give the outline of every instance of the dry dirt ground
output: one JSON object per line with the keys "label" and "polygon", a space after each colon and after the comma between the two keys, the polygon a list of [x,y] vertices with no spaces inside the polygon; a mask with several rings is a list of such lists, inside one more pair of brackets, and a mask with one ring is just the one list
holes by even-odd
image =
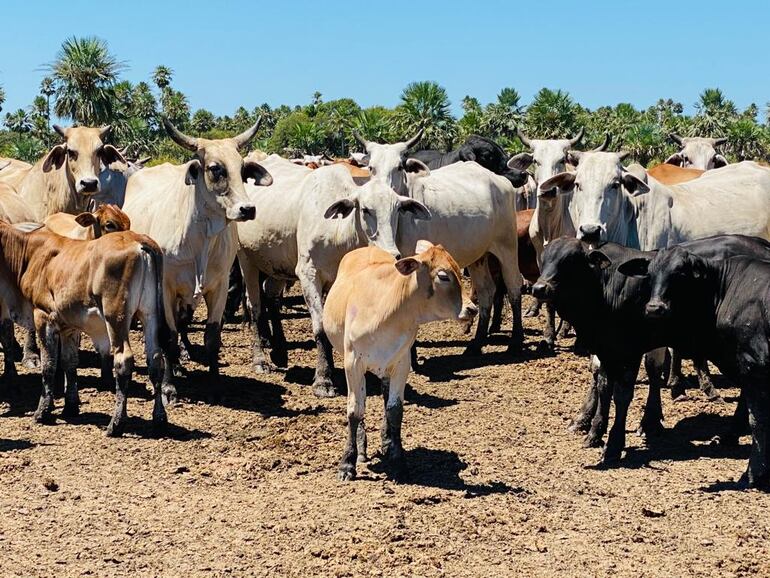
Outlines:
{"label": "dry dirt ground", "polygon": [[[735,489],[748,457],[748,437],[736,451],[708,444],[709,438],[726,429],[738,390],[724,388],[725,404],[708,403],[694,390],[690,401],[672,403],[664,391],[667,433],[649,443],[629,433],[629,450],[617,469],[597,469],[600,449],[584,449],[580,438],[566,431],[589,379],[587,360],[572,354],[572,340],[562,340],[556,356],[544,357],[537,349],[540,320],[526,320],[528,348],[518,359],[506,356],[501,338],[476,359],[461,356],[466,337],[451,323],[431,325],[420,332],[422,373],[412,375],[404,415],[404,442],[411,474],[404,484],[388,480],[376,456],[353,483],[339,483],[335,475],[345,436],[345,399],[318,400],[309,391],[314,355],[309,339],[309,321],[300,307],[289,313],[290,370],[256,378],[250,371],[250,335],[242,326],[225,327],[222,378],[212,384],[201,366],[190,362],[191,375],[177,383],[182,402],[170,412],[171,432],[167,439],[151,438],[151,402],[142,398],[143,373],[128,406],[131,420],[123,439],[107,439],[103,432],[113,406],[113,394],[100,385],[95,369],[82,370],[82,416],[70,424],[59,418],[55,426],[34,425],[31,417],[39,392],[39,376],[25,375],[20,394],[3,395],[0,420],[0,576],[480,576],[770,576],[770,494]],[[376,449],[382,404],[374,385],[366,412],[371,454]],[[639,385],[628,427],[635,429],[646,392],[645,382]],[[82,363],[95,365],[93,354],[83,354]],[[193,342],[203,340],[198,324]]]}

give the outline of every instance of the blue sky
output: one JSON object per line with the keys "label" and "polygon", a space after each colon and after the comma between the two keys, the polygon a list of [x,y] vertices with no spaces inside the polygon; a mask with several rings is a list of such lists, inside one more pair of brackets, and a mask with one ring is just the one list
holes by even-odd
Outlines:
{"label": "blue sky", "polygon": [[394,105],[408,81],[435,80],[447,89],[455,112],[466,93],[488,103],[504,85],[517,88],[525,104],[542,86],[567,90],[577,101],[590,108],[627,101],[644,108],[662,97],[671,97],[691,108],[702,88],[718,86],[741,108],[755,101],[763,112],[770,95],[770,59],[767,29],[770,16],[769,0],[739,0],[729,4],[710,0],[690,1],[505,1],[381,2],[285,1],[207,0],[167,1],[2,0],[0,18],[4,23],[0,41],[0,83],[7,93],[5,112],[30,104],[44,74],[42,67],[53,59],[63,39],[73,35],[96,35],[107,40],[113,53],[129,66],[122,76],[134,82],[147,79],[155,66],[162,63],[174,69],[174,86],[186,94],[193,109],[204,107],[218,114],[231,114],[237,106],[304,104],[317,89],[326,100],[350,96],[363,105]]}

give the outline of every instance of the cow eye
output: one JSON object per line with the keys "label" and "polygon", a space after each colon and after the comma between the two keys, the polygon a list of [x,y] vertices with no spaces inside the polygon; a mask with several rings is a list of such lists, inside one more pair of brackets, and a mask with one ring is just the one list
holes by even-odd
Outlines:
{"label": "cow eye", "polygon": [[363,214],[370,216],[371,214],[371,212],[369,208],[365,207],[362,209]]}
{"label": "cow eye", "polygon": [[77,151],[70,149],[68,149],[67,152],[69,158],[74,161],[75,160],[77,160],[78,156],[78,155]]}
{"label": "cow eye", "polygon": [[581,187],[580,183],[576,181],[574,184],[574,188],[577,189],[581,189]]}
{"label": "cow eye", "polygon": [[105,229],[109,231],[115,231],[117,228],[116,224],[113,222],[107,222],[105,226]]}
{"label": "cow eye", "polygon": [[369,169],[370,175],[372,175],[372,176],[376,174],[376,170],[375,168],[370,166]]}
{"label": "cow eye", "polygon": [[437,273],[437,277],[439,281],[444,282],[449,282],[450,280],[450,275],[445,271],[441,270]]}
{"label": "cow eye", "polygon": [[217,181],[225,177],[227,173],[226,172],[225,168],[217,164],[213,164],[208,167],[209,172],[213,180]]}

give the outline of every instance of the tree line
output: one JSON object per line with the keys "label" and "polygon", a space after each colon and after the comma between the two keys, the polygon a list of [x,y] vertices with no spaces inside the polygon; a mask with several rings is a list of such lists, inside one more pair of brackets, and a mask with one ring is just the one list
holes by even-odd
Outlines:
{"label": "tree line", "polygon": [[[382,106],[362,107],[349,98],[326,101],[317,91],[308,104],[272,107],[265,103],[251,109],[241,106],[231,115],[218,116],[205,109],[191,110],[187,96],[173,87],[173,69],[160,64],[147,80],[134,84],[120,77],[127,67],[110,52],[107,42],[93,37],[65,39],[53,62],[46,65],[37,96],[27,108],[5,112],[0,139],[0,155],[35,162],[60,138],[51,128],[52,116],[79,125],[113,125],[113,141],[131,157],[153,156],[154,162],[185,162],[186,156],[166,135],[159,121],[164,115],[185,132],[202,137],[221,138],[243,131],[261,117],[261,126],[251,147],[288,156],[325,153],[342,158],[358,148],[351,132],[356,131],[369,140],[389,143],[410,136],[422,126],[426,127],[421,147],[450,150],[472,133],[492,138],[513,154],[525,148],[515,134],[518,126],[531,138],[567,138],[585,127],[585,146],[599,145],[609,133],[615,150],[630,151],[630,159],[645,165],[659,163],[677,149],[669,135],[727,137],[723,152],[730,162],[748,159],[770,161],[770,102],[765,107],[763,123],[756,103],[742,111],[717,88],[706,88],[699,96],[694,115],[686,115],[682,104],[666,98],[641,111],[628,103],[589,109],[579,104],[565,91],[542,88],[526,106],[514,88],[502,88],[495,101],[484,104],[471,95],[462,99],[462,116],[454,117],[446,90],[434,81],[413,82],[404,88],[394,109]],[[7,96],[0,86],[0,112]]]}

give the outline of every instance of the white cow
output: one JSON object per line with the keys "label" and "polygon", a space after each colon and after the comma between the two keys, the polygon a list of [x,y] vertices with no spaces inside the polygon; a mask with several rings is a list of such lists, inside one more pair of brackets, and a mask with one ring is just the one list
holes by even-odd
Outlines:
{"label": "white cow", "polygon": [[104,167],[99,174],[100,188],[100,192],[92,196],[94,200],[97,204],[111,204],[121,208],[125,201],[125,193],[128,179],[135,173],[144,168],[144,165],[150,160],[150,156],[135,161],[129,160],[125,162],[116,162]]}
{"label": "white cow", "polygon": [[[212,140],[187,136],[179,131],[164,118],[164,126],[173,140],[181,146],[195,152],[195,158],[182,166],[166,164],[142,170],[128,180],[124,210],[131,220],[133,230],[146,234],[157,241],[164,253],[164,296],[168,321],[175,342],[181,314],[193,306],[195,295],[203,295],[208,311],[205,337],[206,353],[210,374],[217,376],[222,313],[226,299],[227,277],[237,249],[237,235],[230,222],[254,219],[256,210],[245,192],[244,182],[251,178],[258,185],[269,185],[272,181],[269,173],[257,163],[244,160],[238,151],[256,134],[259,122],[241,134],[229,139]],[[175,351],[173,363],[178,364],[180,354]]]}
{"label": "white cow", "polygon": [[[273,178],[273,183],[268,190],[246,182],[245,188],[250,200],[256,208],[259,219],[236,224],[240,246],[238,257],[250,305],[254,333],[253,356],[253,369],[259,374],[273,369],[265,356],[258,330],[262,308],[260,289],[260,274],[271,278],[269,297],[277,301],[286,282],[296,280],[297,252],[297,227],[299,219],[299,208],[303,203],[302,182],[312,171],[308,168],[274,154],[260,162]],[[276,365],[283,367],[287,362],[286,345],[279,322],[273,324],[273,334],[271,358]]]}
{"label": "white cow", "polygon": [[368,141],[360,136],[357,132],[353,131],[353,136],[366,151],[367,155],[360,161],[361,165],[368,166],[371,177],[380,176],[393,190],[402,195],[408,195],[408,190],[405,167],[405,163],[408,157],[410,149],[417,145],[425,132],[422,127],[416,135],[406,141],[392,144],[384,144]]}
{"label": "white cow", "polygon": [[729,139],[725,138],[683,137],[672,133],[671,138],[683,148],[679,151],[666,159],[665,163],[676,165],[686,168],[693,168],[703,170],[709,170],[722,167],[728,164],[726,158],[716,151],[716,147],[725,143]]}

